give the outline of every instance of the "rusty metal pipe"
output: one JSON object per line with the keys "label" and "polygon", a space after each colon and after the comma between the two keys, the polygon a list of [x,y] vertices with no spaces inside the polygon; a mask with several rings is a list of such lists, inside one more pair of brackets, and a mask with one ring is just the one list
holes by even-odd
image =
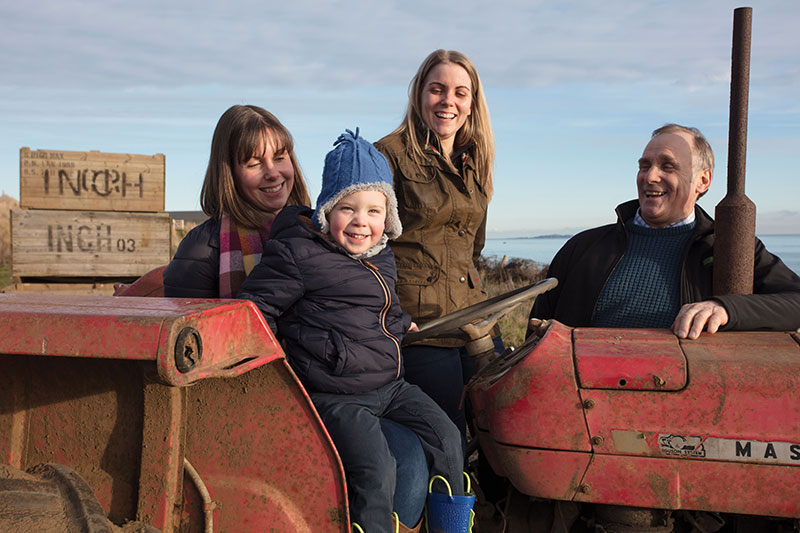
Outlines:
{"label": "rusty metal pipe", "polygon": [[752,8],[744,7],[734,9],[728,153],[728,192],[716,207],[715,216],[715,232],[713,288],[714,295],[735,294],[751,294],[753,289],[754,248],[755,238],[755,205],[745,194],[745,179],[751,30]]}

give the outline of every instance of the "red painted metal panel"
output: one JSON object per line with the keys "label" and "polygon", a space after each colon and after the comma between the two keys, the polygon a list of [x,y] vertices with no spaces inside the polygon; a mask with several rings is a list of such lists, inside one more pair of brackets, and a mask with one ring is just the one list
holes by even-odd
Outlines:
{"label": "red painted metal panel", "polygon": [[[800,376],[800,347],[789,334],[777,332],[724,332],[713,335],[703,335],[699,341],[682,341],[681,345],[687,357],[689,380],[685,389],[673,392],[606,390],[582,390],[580,395],[594,406],[585,413],[596,452],[603,455],[638,455],[656,458],[677,457],[669,460],[670,472],[714,472],[757,472],[765,477],[796,485],[800,480]],[[776,492],[775,497],[763,498],[739,490],[739,485],[750,486],[750,482],[729,476],[724,490],[713,476],[698,475],[691,478],[691,489],[704,509],[754,514],[785,516],[787,512],[800,513],[800,504],[793,487],[774,482],[766,485]],[[646,494],[631,487],[625,505],[656,506]],[[678,479],[682,485],[686,481],[654,470],[643,474],[659,475],[658,479]],[[661,463],[626,462],[637,469]],[[747,446],[756,451],[748,458]],[[682,500],[667,500],[684,505]]]}
{"label": "red painted metal panel", "polygon": [[[236,300],[206,300],[132,297],[124,298],[104,296],[53,296],[18,294],[0,294],[0,325],[6,334],[0,338],[0,353],[7,354],[58,356],[115,359],[155,360],[162,381],[175,385],[186,385],[198,379],[214,376],[230,376],[237,375],[282,356],[282,351],[256,307],[251,302]],[[175,351],[179,336],[187,328],[194,328],[202,340],[202,355],[191,370],[182,372],[175,366]]]}
{"label": "red painted metal panel", "polygon": [[505,472],[503,462],[499,456],[498,445],[491,437],[488,431],[478,429],[476,432],[476,437],[478,438],[481,448],[482,455],[487,458],[489,463],[496,474],[503,477],[508,477],[508,473]]}
{"label": "red painted metal panel", "polygon": [[591,449],[575,376],[572,353],[571,329],[554,320],[546,334],[509,372],[493,385],[477,382],[472,390],[473,403],[479,407],[478,424],[485,424],[481,429],[488,430],[494,440],[500,443],[534,448],[589,451]]}
{"label": "red painted metal panel", "polygon": [[[577,364],[582,384],[610,388],[580,389],[580,399],[571,401],[561,378],[569,364],[551,366],[557,361],[571,360],[569,329],[555,322],[536,347],[498,381],[479,383],[472,390],[473,403],[480,409],[481,441],[492,465],[504,472],[521,492],[536,496],[586,501],[642,507],[702,510],[800,518],[800,500],[795,493],[800,479],[800,385],[800,346],[796,334],[775,332],[724,332],[678,343],[669,331],[576,330]],[[548,439],[566,425],[566,435],[573,435],[576,410],[586,419],[593,455]],[[618,378],[625,375],[637,388],[646,389],[663,373],[676,390],[620,390]],[[681,387],[680,369],[685,358],[686,383]],[[545,383],[562,384],[549,389]]]}
{"label": "red painted metal panel", "polygon": [[118,523],[135,519],[140,456],[142,443],[142,380],[141,363],[135,361],[48,357],[25,357],[0,355],[0,429],[0,449],[3,453],[2,460],[24,470],[41,463],[59,463],[74,469],[89,485],[111,520]]}
{"label": "red painted metal panel", "polygon": [[[218,531],[265,530],[271,527],[289,531],[350,531],[343,469],[331,441],[303,388],[284,360],[283,353],[254,305],[244,301],[95,297],[41,298],[30,295],[0,295],[0,325],[13,334],[0,338],[0,451],[3,461],[23,470],[39,463],[54,462],[73,467],[91,487],[110,519],[118,524],[141,517],[166,529],[182,520],[181,531],[202,531],[202,513],[190,504],[199,500],[194,484],[182,483],[184,452],[203,478],[216,504],[215,525]],[[177,338],[190,327],[202,341],[202,355],[193,368],[182,374],[175,365]],[[163,384],[183,386],[195,382],[179,391]],[[183,518],[173,513],[185,505]]]}
{"label": "red painted metal panel", "polygon": [[581,388],[617,389],[626,390],[666,390],[673,391],[682,389],[687,383],[686,360],[676,337],[668,330],[626,329],[574,329],[573,334],[576,366],[578,378]]}
{"label": "red painted metal panel", "polygon": [[233,379],[204,379],[188,389],[186,456],[203,478],[214,501],[219,503],[219,510],[214,513],[215,530],[226,531],[297,531],[320,532],[331,531],[350,532],[343,469],[332,443],[309,398],[284,360],[280,360]]}
{"label": "red painted metal panel", "polygon": [[122,306],[115,304],[120,301],[111,297],[19,294],[0,294],[0,327],[4,333],[0,338],[0,354],[43,355],[137,359],[154,359],[157,352],[161,324],[167,314],[175,315],[178,308],[173,303],[170,308],[153,299],[143,300],[144,304]]}
{"label": "red painted metal panel", "polygon": [[141,449],[138,487],[137,520],[151,525],[162,531],[175,531],[180,523],[180,507],[183,481],[187,388],[170,386],[151,382],[145,378],[143,388],[143,420],[142,437],[143,445]]}
{"label": "red painted metal panel", "polygon": [[[171,322],[165,322],[157,364],[159,375],[166,383],[180,386],[208,377],[234,377],[257,367],[283,357],[282,349],[267,325],[262,315],[252,302],[243,300],[207,300],[207,304],[215,303],[214,307],[178,317]],[[176,368],[175,353],[180,334],[190,328],[199,333],[203,345],[202,356],[195,367],[185,373]],[[197,300],[178,299],[180,305],[196,305]],[[140,298],[124,298],[125,301],[136,300]],[[153,300],[156,298],[142,298],[142,300]],[[166,302],[171,299],[158,299]]]}
{"label": "red painted metal panel", "polygon": [[26,396],[30,381],[28,363],[27,358],[15,357],[0,357],[0,461],[17,469],[21,468],[26,440],[25,428],[27,415]]}
{"label": "red painted metal panel", "polygon": [[[649,433],[800,443],[800,362],[800,347],[787,333],[726,332],[703,336],[700,342],[685,341],[681,343],[688,360],[689,381],[686,388],[677,392],[581,390],[582,398],[593,400],[594,408],[586,412],[592,437],[603,437],[603,443],[594,449],[601,453],[619,453],[613,448],[612,430],[628,430]],[[663,456],[657,442],[650,442],[648,455]]]}
{"label": "red painted metal panel", "polygon": [[496,442],[485,432],[480,432],[479,436],[482,448],[494,470],[502,472],[520,492],[534,497],[564,500],[570,500],[574,498],[586,469],[592,457],[591,453],[535,449],[502,445]]}
{"label": "red painted metal panel", "polygon": [[[168,439],[181,436],[173,411],[159,413],[157,400],[148,407],[148,424],[144,420],[143,374],[154,374],[153,363],[77,358],[0,356],[0,446],[4,460],[13,458],[23,470],[40,463],[54,462],[72,467],[86,480],[111,520],[118,524],[137,518],[137,509],[156,525],[170,524],[169,510],[182,507],[181,492],[173,489],[174,480],[182,477],[182,450],[203,478],[218,508],[214,515],[216,531],[268,530],[269,525],[283,531],[349,531],[344,474],[336,452],[309,398],[283,358],[236,377],[199,380],[195,385],[181,390],[187,394],[185,446]],[[189,515],[187,529],[202,531],[202,514]],[[175,408],[176,401],[164,401],[163,409]],[[193,493],[186,499],[198,501]],[[6,386],[13,382],[22,386]]]}
{"label": "red painted metal panel", "polygon": [[710,461],[694,461],[626,456],[595,455],[584,478],[587,489],[578,493],[575,500],[582,501],[652,508],[705,510],[709,511],[785,517],[800,517],[800,500],[796,493],[800,477],[800,468]]}

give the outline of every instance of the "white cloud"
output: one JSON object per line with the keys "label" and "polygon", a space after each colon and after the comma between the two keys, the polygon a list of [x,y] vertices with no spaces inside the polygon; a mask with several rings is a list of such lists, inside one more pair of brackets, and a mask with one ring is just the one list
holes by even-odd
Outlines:
{"label": "white cloud", "polygon": [[[631,2],[619,0],[562,2],[466,1],[448,9],[425,2],[374,2],[363,0],[320,2],[305,0],[269,5],[262,2],[124,2],[48,0],[33,8],[9,2],[0,9],[4,31],[0,33],[0,44],[7,53],[0,59],[6,82],[26,86],[44,82],[62,86],[168,86],[226,83],[241,85],[318,85],[322,87],[405,84],[423,56],[436,47],[461,49],[475,61],[487,83],[499,86],[531,86],[578,82],[628,83],[652,79],[692,86],[726,82],[729,64],[732,3],[715,1]],[[800,49],[800,38],[794,28],[800,9],[795,2],[765,2],[762,10],[755,8],[753,33],[760,39],[752,57],[761,62],[763,76],[797,76],[796,50]]]}
{"label": "white cloud", "polygon": [[[407,84],[424,56],[437,47],[462,50],[478,65],[490,102],[497,142],[497,192],[490,210],[490,223],[501,229],[592,225],[609,220],[615,204],[632,196],[632,166],[650,131],[668,120],[700,126],[713,142],[718,158],[715,193],[724,189],[732,15],[737,4],[730,0],[627,1],[466,0],[447,6],[424,1],[300,0],[272,4],[253,0],[227,2],[193,1],[43,0],[32,6],[17,2],[0,3],[0,123],[0,188],[14,193],[20,147],[167,153],[167,208],[188,209],[195,207],[213,125],[224,109],[237,102],[265,105],[285,122],[296,137],[302,163],[314,187],[325,151],[341,129],[358,125],[371,137],[379,137],[398,124],[405,109]],[[795,151],[800,139],[800,62],[799,1],[755,0],[753,6],[749,174],[756,177],[747,185],[768,212],[794,205],[798,196],[786,193],[798,179]],[[558,220],[569,208],[571,220]]]}

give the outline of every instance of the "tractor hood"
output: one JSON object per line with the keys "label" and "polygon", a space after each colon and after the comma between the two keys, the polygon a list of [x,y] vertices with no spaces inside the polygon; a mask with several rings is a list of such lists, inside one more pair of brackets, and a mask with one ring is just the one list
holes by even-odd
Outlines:
{"label": "tractor hood", "polygon": [[532,335],[519,349],[491,363],[472,380],[470,391],[480,443],[494,470],[507,476],[519,491],[535,497],[661,509],[686,509],[785,517],[800,517],[800,501],[795,494],[800,471],[800,342],[795,332],[735,332],[705,333],[697,340],[678,340],[669,330],[573,329],[553,320],[540,339]]}

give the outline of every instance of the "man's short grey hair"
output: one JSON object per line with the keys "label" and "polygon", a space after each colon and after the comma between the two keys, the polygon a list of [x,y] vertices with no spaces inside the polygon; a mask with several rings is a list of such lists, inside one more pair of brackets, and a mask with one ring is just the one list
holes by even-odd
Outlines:
{"label": "man's short grey hair", "polygon": [[714,167],[714,156],[712,148],[702,133],[697,128],[684,126],[672,123],[669,123],[653,131],[651,137],[652,138],[665,133],[684,133],[688,134],[693,138],[692,157],[693,170],[696,172],[701,170],[710,169],[713,173]]}

